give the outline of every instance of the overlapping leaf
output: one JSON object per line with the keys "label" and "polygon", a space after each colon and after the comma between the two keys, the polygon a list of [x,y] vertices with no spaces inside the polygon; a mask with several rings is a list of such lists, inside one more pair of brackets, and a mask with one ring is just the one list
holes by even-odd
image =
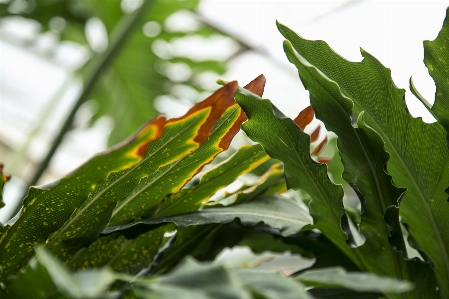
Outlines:
{"label": "overlapping leaf", "polygon": [[368,126],[375,130],[384,141],[386,150],[390,156],[387,165],[388,172],[393,178],[395,185],[407,188],[400,207],[400,214],[403,219],[410,227],[411,233],[415,238],[422,249],[433,262],[439,287],[439,294],[444,298],[449,296],[449,290],[447,282],[449,278],[449,254],[448,250],[449,234],[447,227],[447,216],[449,212],[446,189],[449,184],[449,151],[446,145],[446,132],[440,123],[426,124],[419,118],[413,118],[408,114],[403,100],[404,90],[397,88],[392,81],[390,70],[381,65],[376,59],[366,52],[362,51],[363,60],[359,62],[349,62],[331,50],[327,44],[321,41],[309,41],[302,38],[286,27],[279,25],[280,32],[292,43],[295,50],[310,64],[316,68],[325,76],[336,82],[344,95],[354,103],[353,111],[358,115],[364,110],[364,120]]}
{"label": "overlapping leaf", "polygon": [[242,147],[230,158],[204,173],[198,185],[187,189],[182,190],[174,196],[170,197],[163,202],[159,210],[155,213],[154,217],[161,217],[184,213],[192,212],[197,210],[208,201],[211,196],[215,194],[218,190],[223,188],[234,182],[240,175],[247,173],[251,171],[258,166],[270,158],[259,144],[253,146],[247,145]]}
{"label": "overlapping leaf", "polygon": [[[260,294],[264,294],[264,298],[297,298],[312,299],[313,297],[307,294],[301,282],[273,273],[249,271],[236,269],[230,270],[221,265],[199,264],[191,259],[185,261],[171,273],[155,278],[140,279],[114,272],[107,267],[88,271],[81,271],[71,272],[46,251],[39,249],[37,253],[37,259],[32,266],[18,276],[10,279],[6,282],[7,290],[0,289],[0,295],[18,299],[39,298],[69,298],[73,299],[106,298],[185,298],[203,299],[230,298],[241,299],[260,298]],[[125,287],[119,288],[111,287],[114,282],[126,283]],[[41,276],[39,280],[33,279],[37,273]],[[22,287],[24,283],[28,283],[26,288]]]}
{"label": "overlapping leaf", "polygon": [[[114,264],[123,259],[124,259],[130,264],[134,257],[136,263],[150,265],[154,256],[158,251],[161,244],[160,240],[165,231],[175,230],[166,226],[160,229],[152,230],[151,227],[146,228],[138,233],[132,233],[132,237],[125,236],[122,232],[101,238],[84,251],[77,254],[70,262],[71,268],[76,269],[102,266],[107,264],[117,271],[129,273],[138,273],[137,268],[133,269],[129,268],[119,268]],[[268,157],[259,145],[252,146],[244,146],[227,160],[212,168],[205,173],[198,185],[191,188],[184,189],[175,195],[173,199],[169,198],[164,201],[157,215],[161,215],[165,210],[168,215],[173,214],[180,214],[195,211],[219,189],[224,187],[235,180],[239,175],[250,171],[268,159]],[[165,202],[168,202],[168,208],[164,209]],[[112,230],[107,228],[106,232]]]}
{"label": "overlapping leaf", "polygon": [[242,224],[252,226],[257,224],[262,221],[268,226],[279,229],[282,235],[289,235],[298,232],[304,227],[311,224],[311,219],[309,215],[305,210],[301,208],[296,200],[283,197],[268,196],[259,198],[250,202],[230,206],[221,208],[211,208],[195,212],[168,217],[154,218],[134,223],[113,227],[108,227],[105,232],[110,232],[127,229],[137,225],[150,225],[173,222],[179,227],[195,225],[203,225],[217,223],[227,223],[232,221],[236,218],[239,218]]}
{"label": "overlapping leaf", "polygon": [[51,233],[59,229],[88,196],[99,182],[103,180],[112,172],[128,168],[138,163],[142,158],[149,143],[160,136],[165,122],[165,118],[157,118],[147,124],[138,132],[124,143],[97,155],[63,179],[51,185],[40,187],[31,187],[28,194],[24,200],[24,207],[19,218],[13,224],[1,228],[0,241],[0,262],[3,270],[0,274],[0,279],[16,271],[27,264],[28,260],[33,254],[33,246],[38,243],[43,243]]}
{"label": "overlapping leaf", "polygon": [[[391,248],[388,239],[397,250],[406,253],[406,249],[400,227],[399,218],[397,211],[402,194],[406,190],[397,188],[392,184],[391,177],[384,172],[384,167],[388,160],[389,156],[384,149],[383,140],[369,127],[363,122],[363,111],[359,116],[354,128],[350,115],[354,104],[341,91],[338,85],[322,74],[294,51],[290,44],[287,40],[283,45],[288,58],[298,69],[303,84],[310,92],[311,103],[316,112],[317,118],[323,121],[328,129],[336,133],[338,137],[338,148],[344,167],[343,177],[354,189],[359,195],[362,205],[362,223],[359,230],[368,239],[362,247],[355,249],[364,259],[359,259],[355,256],[351,257],[361,268],[382,275],[394,275],[400,279],[411,280],[417,283],[416,297],[421,298],[425,296],[431,298],[431,294],[435,295],[435,285],[426,280],[434,275],[429,265],[422,265],[418,262],[411,261],[407,263]],[[389,228],[385,222],[384,218],[388,220]],[[390,233],[391,228],[397,229]]]}
{"label": "overlapping leaf", "polygon": [[242,117],[240,110],[233,100],[233,95],[237,85],[233,82],[219,90],[207,99],[193,107],[185,116],[165,122],[164,130],[160,137],[149,145],[144,158],[135,166],[119,172],[113,173],[93,190],[82,204],[61,228],[50,237],[46,245],[57,256],[66,260],[81,247],[95,240],[111,220],[112,223],[125,223],[143,217],[151,216],[158,207],[163,199],[171,193],[175,193],[205,165],[211,161],[218,153],[227,148],[233,136],[239,129]]}
{"label": "overlapping leaf", "polygon": [[310,205],[310,213],[314,220],[314,226],[322,231],[345,251],[349,252],[349,247],[344,247],[346,238],[340,228],[341,218],[345,215],[342,202],[343,192],[341,186],[334,185],[328,178],[325,164],[317,163],[311,159],[309,152],[310,148],[310,137],[299,128],[291,119],[287,118],[268,100],[264,100],[255,95],[240,88],[236,95],[236,100],[250,119],[241,127],[250,138],[260,143],[271,157],[283,161],[287,187],[293,189],[304,189],[313,199]]}

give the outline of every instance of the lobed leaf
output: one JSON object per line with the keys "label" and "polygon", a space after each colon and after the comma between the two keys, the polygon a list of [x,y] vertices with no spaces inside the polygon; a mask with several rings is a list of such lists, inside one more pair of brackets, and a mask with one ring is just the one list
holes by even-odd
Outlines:
{"label": "lobed leaf", "polygon": [[[391,248],[389,240],[396,251],[402,251],[406,257],[406,248],[400,226],[398,213],[399,203],[405,190],[398,188],[393,185],[391,176],[384,172],[384,168],[389,158],[389,154],[384,150],[384,142],[377,133],[367,126],[363,119],[364,111],[358,115],[357,123],[353,124],[351,115],[355,114],[352,101],[344,95],[338,84],[331,80],[310,64],[293,49],[290,42],[286,41],[283,46],[289,60],[298,68],[300,77],[306,89],[310,91],[311,103],[315,110],[317,118],[324,122],[327,128],[338,135],[338,148],[344,168],[343,177],[352,187],[359,196],[362,208],[362,222],[360,226],[360,231],[366,238],[366,243],[353,251],[349,257],[362,269],[385,276],[395,276],[399,279],[411,280],[417,284],[416,298],[429,297],[435,293],[435,283],[428,283],[427,279],[434,275],[430,267],[415,261],[405,262],[402,257]],[[387,224],[383,219],[388,219]]]}
{"label": "lobed leaf", "polygon": [[349,251],[349,247],[344,247],[345,238],[340,229],[340,221],[345,215],[342,202],[343,192],[342,187],[332,183],[327,176],[326,166],[312,160],[309,153],[310,147],[310,137],[299,128],[291,119],[287,118],[268,100],[264,100],[255,95],[240,88],[235,96],[237,102],[247,114],[249,120],[243,124],[242,128],[252,140],[259,142],[268,154],[273,158],[281,160],[284,164],[286,182],[289,189],[301,189],[308,193],[313,199],[309,206],[310,214],[313,218],[314,226],[322,231],[345,251]]}
{"label": "lobed leaf", "polygon": [[429,257],[434,265],[439,289],[438,296],[445,298],[449,296],[449,246],[449,232],[446,228],[449,207],[445,190],[449,184],[449,151],[446,144],[446,132],[440,123],[426,124],[419,118],[413,118],[407,112],[404,97],[404,90],[397,88],[392,81],[390,70],[381,65],[373,56],[362,50],[363,61],[359,62],[349,62],[337,54],[323,41],[309,41],[302,38],[288,28],[279,24],[279,30],[292,44],[296,52],[311,65],[321,72],[322,76],[336,82],[344,95],[353,102],[353,109],[356,114],[364,113],[364,122],[380,136],[390,157],[387,163],[387,169],[395,185],[407,189],[400,206],[400,215],[405,223],[409,224],[411,234],[417,241],[424,255]]}

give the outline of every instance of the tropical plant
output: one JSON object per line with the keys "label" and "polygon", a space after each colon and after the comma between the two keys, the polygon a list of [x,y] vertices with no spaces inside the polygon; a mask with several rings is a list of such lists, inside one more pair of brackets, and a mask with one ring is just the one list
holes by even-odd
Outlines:
{"label": "tropical plant", "polygon": [[[405,91],[394,86],[390,71],[364,50],[362,62],[350,62],[335,53],[324,41],[308,41],[278,22],[278,29],[286,39],[284,47],[288,59],[297,67],[301,81],[310,93],[311,106],[300,112],[294,120],[285,116],[268,99],[261,99],[266,79],[261,75],[242,89],[236,82],[219,82],[225,86],[189,110],[184,116],[168,120],[157,116],[126,141],[96,156],[59,181],[49,185],[31,188],[24,199],[22,211],[0,230],[1,295],[7,298],[169,298],[449,298],[449,231],[446,226],[449,213],[447,190],[449,186],[447,133],[449,114],[444,99],[449,93],[446,62],[449,58],[449,9],[442,29],[435,41],[425,41],[425,63],[437,86],[435,104],[431,105],[420,95],[410,79],[410,88],[436,118],[436,123],[428,124],[410,115],[403,100]],[[250,269],[231,269],[212,262],[224,247],[247,245],[255,252],[287,250],[317,259],[313,265],[289,276]],[[316,114],[328,130],[336,134],[338,151],[331,160],[318,155],[327,141],[322,141],[311,149],[311,141],[317,141],[317,130],[310,136],[303,131]],[[225,161],[203,170],[220,153],[226,150],[240,127],[256,144],[243,146]],[[248,173],[259,175],[255,182],[218,198],[212,195]],[[360,202],[360,209],[349,206],[344,199],[354,191]],[[2,173],[1,186],[9,178]],[[302,202],[295,195],[302,194]]]}
{"label": "tropical plant", "polygon": [[[8,39],[24,48],[32,48],[44,36],[52,36],[57,42],[54,47],[40,54],[50,61],[57,61],[59,47],[69,44],[87,50],[85,61],[69,75],[67,81],[43,111],[40,119],[25,143],[15,156],[12,165],[5,165],[8,170],[15,174],[24,154],[28,151],[33,139],[66,88],[75,82],[74,78],[80,77],[83,85],[80,93],[67,117],[56,135],[46,156],[40,163],[27,186],[36,184],[67,132],[74,128],[74,118],[80,107],[87,101],[93,107],[90,125],[105,116],[113,120],[115,125],[108,139],[108,145],[116,144],[133,133],[145,122],[159,113],[156,103],[159,97],[167,97],[176,100],[189,101],[192,105],[202,98],[201,94],[210,91],[202,78],[204,74],[222,75],[226,71],[225,60],[234,54],[232,49],[228,55],[200,55],[183,50],[185,46],[175,49],[174,44],[185,45],[192,41],[200,42],[205,46],[226,42],[236,44],[235,52],[242,51],[247,47],[198,17],[195,12],[200,0],[146,0],[142,1],[122,0],[99,1],[95,0],[49,0],[32,1],[9,0],[0,2],[0,19],[2,23],[18,18],[27,20],[38,24],[39,30],[32,38],[21,40],[13,36]],[[184,29],[171,26],[169,20],[182,15],[196,24]],[[100,31],[105,31],[102,36],[97,34],[96,38],[89,38],[92,31]],[[105,40],[102,45],[97,42],[101,37]]]}

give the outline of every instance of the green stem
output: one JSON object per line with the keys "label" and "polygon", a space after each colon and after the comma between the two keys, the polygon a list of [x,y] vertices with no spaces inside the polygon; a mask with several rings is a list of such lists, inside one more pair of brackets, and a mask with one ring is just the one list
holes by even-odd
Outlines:
{"label": "green stem", "polygon": [[[111,34],[110,43],[106,51],[90,60],[90,64],[88,68],[87,76],[85,80],[85,84],[82,92],[76,101],[60,130],[53,142],[45,157],[40,163],[35,172],[32,178],[27,184],[27,186],[31,186],[36,185],[52,158],[62,141],[65,135],[70,129],[77,111],[81,105],[85,102],[99,80],[101,75],[110,64],[112,60],[116,57],[119,51],[124,45],[137,25],[148,12],[149,7],[153,4],[154,0],[144,0],[141,6],[135,11],[129,15],[122,18],[116,26]],[[13,215],[20,209],[20,205],[19,205]]]}
{"label": "green stem", "polygon": [[59,99],[63,96],[67,89],[73,81],[73,76],[69,73],[66,79],[43,109],[38,118],[32,126],[32,129],[28,135],[26,140],[21,146],[18,151],[15,152],[11,160],[5,168],[5,171],[13,175],[17,175],[18,168],[19,168],[28,152],[30,146],[32,142],[35,138],[41,129],[48,118],[50,117],[54,110]]}

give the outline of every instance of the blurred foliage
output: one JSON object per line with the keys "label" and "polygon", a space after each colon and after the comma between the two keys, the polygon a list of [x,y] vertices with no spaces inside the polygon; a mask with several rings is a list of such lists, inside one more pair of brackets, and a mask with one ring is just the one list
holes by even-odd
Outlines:
{"label": "blurred foliage", "polygon": [[[105,71],[89,98],[96,103],[91,124],[103,116],[109,116],[114,120],[115,126],[109,138],[109,145],[115,144],[130,135],[148,119],[158,114],[154,104],[158,96],[167,95],[176,100],[187,101],[189,106],[200,98],[199,93],[205,91],[205,85],[201,78],[201,74],[212,72],[218,75],[225,73],[224,56],[205,55],[198,48],[199,55],[194,53],[185,46],[194,42],[213,47],[217,41],[234,45],[231,39],[196,20],[193,12],[199,4],[200,0],[154,0],[147,12],[118,54]],[[66,41],[75,42],[89,49],[90,56],[85,64],[78,71],[84,78],[88,77],[91,63],[104,51],[104,45],[88,38],[89,30],[98,30],[104,27],[109,41],[121,21],[143,1],[127,0],[36,0],[13,0],[0,3],[0,18],[6,19],[19,16],[36,21],[40,24],[41,32],[55,36],[62,42]],[[176,26],[177,22],[185,22],[186,18],[190,26]],[[188,93],[179,92],[188,89]]]}

